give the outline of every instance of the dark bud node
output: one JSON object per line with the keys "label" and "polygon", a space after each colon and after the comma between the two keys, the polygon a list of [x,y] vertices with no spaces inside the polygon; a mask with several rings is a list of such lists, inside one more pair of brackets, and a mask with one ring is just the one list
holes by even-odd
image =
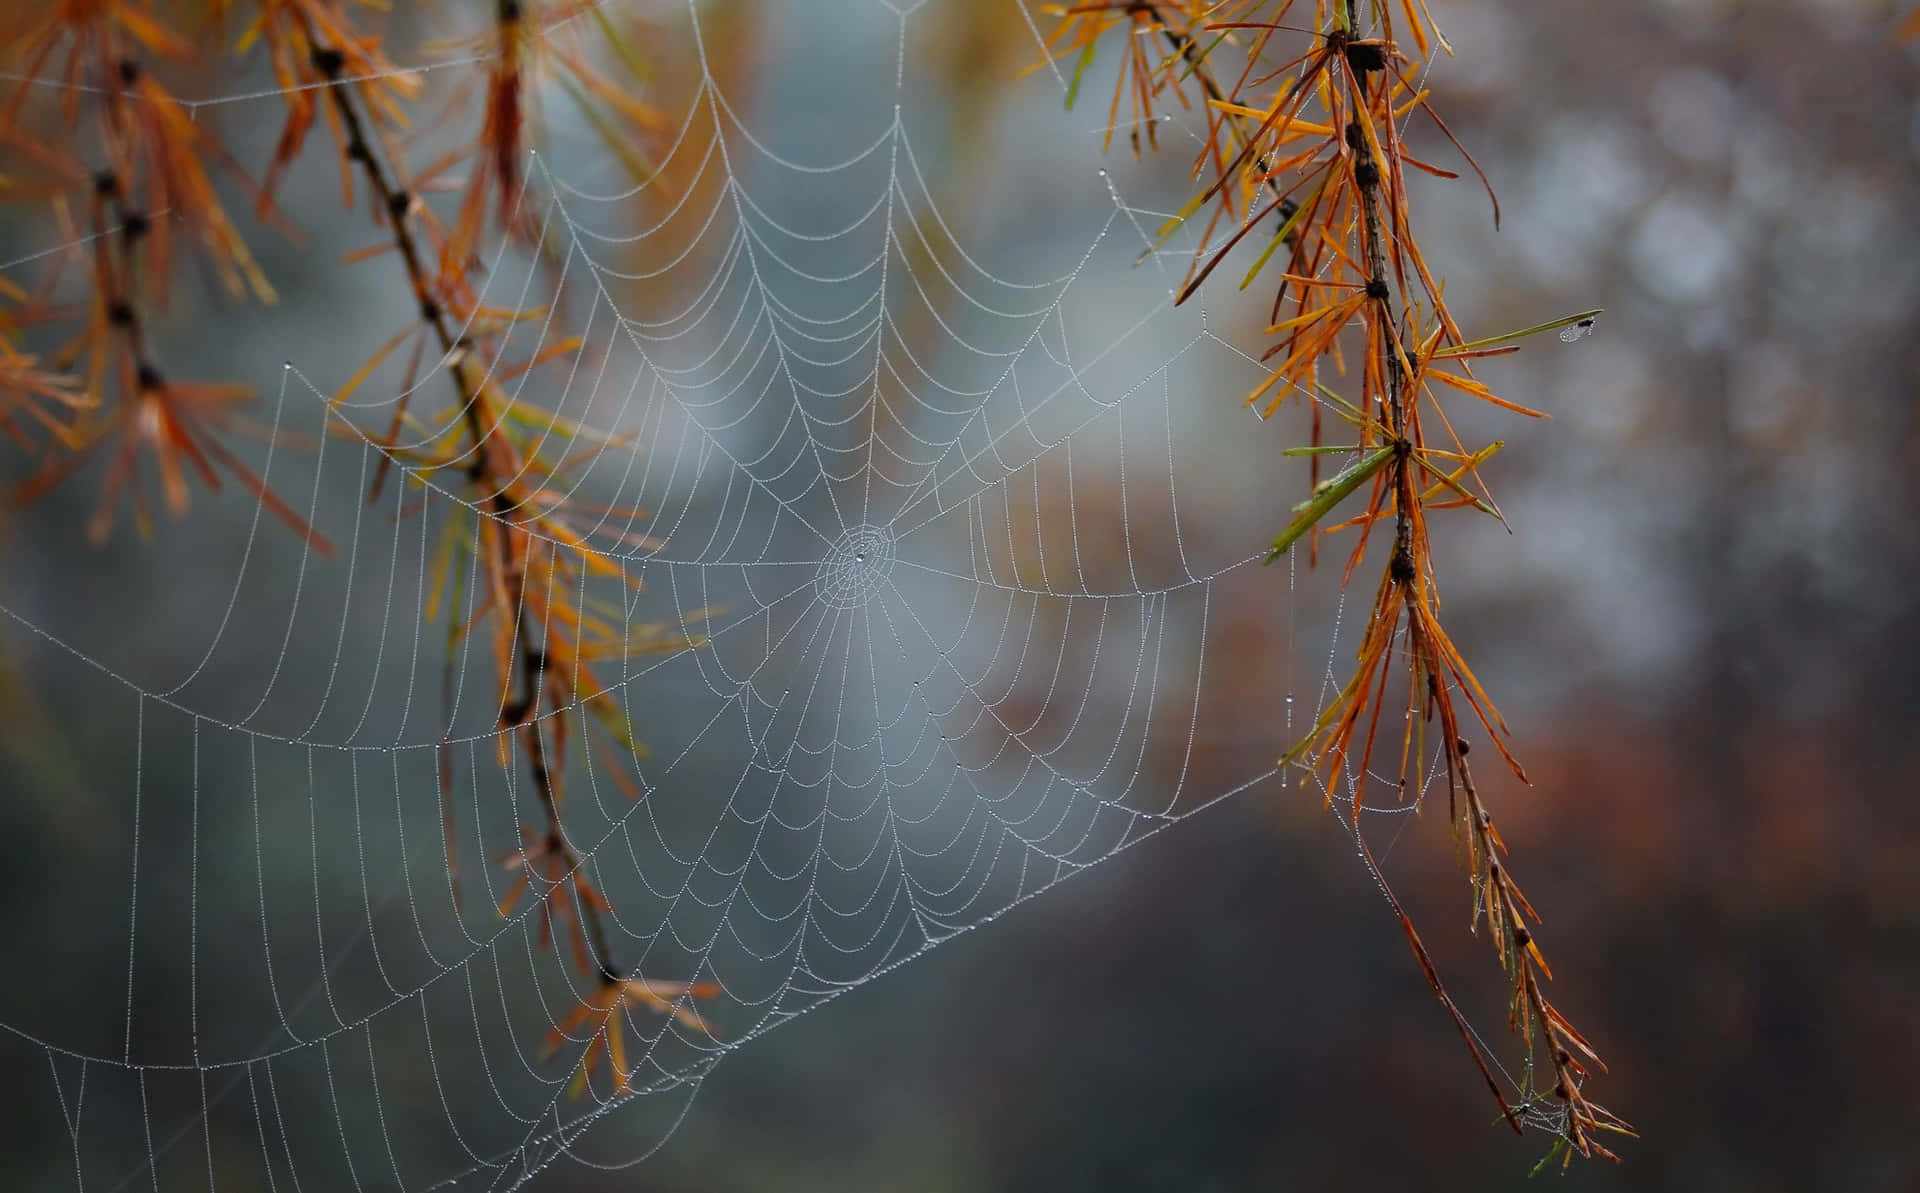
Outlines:
{"label": "dark bud node", "polygon": [[131,87],[137,82],[141,74],[140,64],[135,59],[127,58],[119,61],[116,67],[116,71],[122,87]]}
{"label": "dark bud node", "polygon": [[498,18],[501,23],[510,23],[519,21],[522,16],[522,9],[518,0],[501,0],[498,9]]}
{"label": "dark bud node", "polygon": [[96,173],[93,180],[94,190],[96,195],[103,198],[113,198],[119,193],[119,181],[117,175],[111,170]]}
{"label": "dark bud node", "polygon": [[367,145],[362,141],[356,139],[347,148],[346,155],[349,160],[363,164],[370,163],[373,157]]}
{"label": "dark bud node", "polygon": [[1346,45],[1344,53],[1348,64],[1352,70],[1359,74],[1378,72],[1385,68],[1386,58],[1384,47],[1376,43],[1351,42]]}
{"label": "dark bud node", "polygon": [[430,323],[438,320],[442,312],[441,306],[432,298],[422,299],[420,310],[422,319]]}
{"label": "dark bud node", "polygon": [[1391,295],[1387,284],[1383,279],[1375,278],[1368,281],[1366,288],[1366,293],[1368,297],[1377,301],[1386,301]]}
{"label": "dark bud node", "polygon": [[1394,581],[1404,584],[1412,582],[1416,575],[1415,564],[1410,554],[1403,550],[1396,550],[1390,562],[1390,574]]}
{"label": "dark bud node", "polygon": [[1356,163],[1354,167],[1354,177],[1356,185],[1364,189],[1370,189],[1378,185],[1380,178],[1377,166],[1370,160],[1363,160]]}
{"label": "dark bud node", "polygon": [[1464,757],[1470,753],[1470,744],[1465,738],[1457,738],[1455,744],[1457,754]]}
{"label": "dark bud node", "polygon": [[345,67],[345,56],[339,49],[315,45],[311,51],[310,60],[315,69],[328,78],[337,78]]}
{"label": "dark bud node", "polygon": [[524,722],[530,707],[529,703],[523,700],[516,699],[503,706],[501,713],[501,723],[503,727],[515,727]]}
{"label": "dark bud node", "polygon": [[407,191],[398,191],[388,199],[388,211],[395,220],[404,219],[412,204],[412,197]]}
{"label": "dark bud node", "polygon": [[1513,933],[1513,937],[1515,944],[1523,948],[1531,942],[1531,936],[1529,931],[1523,926],[1515,926]]}
{"label": "dark bud node", "polygon": [[1356,151],[1365,149],[1367,143],[1364,130],[1359,121],[1351,120],[1345,129],[1345,139],[1348,146]]}
{"label": "dark bud node", "polygon": [[1285,243],[1290,247],[1297,247],[1299,228],[1289,228],[1288,223],[1298,214],[1299,205],[1290,197],[1281,198],[1278,208],[1279,220],[1276,226],[1276,234],[1282,235]]}
{"label": "dark bud node", "polygon": [[107,306],[107,318],[109,323],[116,327],[124,328],[130,326],[134,323],[134,311],[128,303],[120,301],[114,301]]}
{"label": "dark bud node", "polygon": [[136,368],[136,388],[141,393],[150,393],[155,392],[163,388],[164,382],[158,370],[151,365],[143,362]]}
{"label": "dark bud node", "polygon": [[134,212],[126,215],[123,220],[122,227],[122,234],[129,243],[137,241],[148,233],[151,229],[151,219],[143,213]]}

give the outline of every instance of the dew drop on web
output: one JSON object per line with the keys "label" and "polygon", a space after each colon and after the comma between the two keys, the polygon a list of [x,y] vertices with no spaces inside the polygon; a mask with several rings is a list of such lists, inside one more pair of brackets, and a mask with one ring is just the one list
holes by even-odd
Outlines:
{"label": "dew drop on web", "polygon": [[1591,318],[1587,318],[1568,325],[1559,331],[1559,338],[1562,342],[1571,344],[1590,335],[1593,331],[1595,320]]}

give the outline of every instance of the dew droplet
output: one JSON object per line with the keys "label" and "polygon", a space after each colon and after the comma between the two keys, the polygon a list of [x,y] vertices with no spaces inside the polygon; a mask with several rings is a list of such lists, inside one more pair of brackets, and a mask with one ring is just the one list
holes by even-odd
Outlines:
{"label": "dew droplet", "polygon": [[1564,327],[1559,331],[1559,338],[1562,342],[1571,344],[1591,334],[1593,330],[1595,321],[1593,318],[1585,318]]}

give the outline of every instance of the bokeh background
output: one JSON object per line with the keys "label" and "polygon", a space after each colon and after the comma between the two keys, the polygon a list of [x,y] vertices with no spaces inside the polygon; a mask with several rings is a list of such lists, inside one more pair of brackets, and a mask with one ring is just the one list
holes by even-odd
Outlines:
{"label": "bokeh background", "polygon": [[[1497,231],[1472,185],[1431,181],[1415,196],[1428,254],[1468,330],[1491,332],[1604,306],[1595,335],[1487,363],[1497,390],[1554,413],[1546,424],[1485,423],[1509,445],[1489,472],[1514,533],[1466,525],[1441,542],[1450,625],[1510,720],[1533,786],[1492,785],[1521,881],[1544,916],[1560,1001],[1612,1066],[1590,1091],[1639,1127],[1622,1166],[1575,1165],[1574,1188],[1910,1190],[1920,1169],[1920,735],[1920,416],[1920,55],[1893,39],[1897,7],[1867,0],[1626,0],[1598,5],[1432,0],[1457,53],[1432,69],[1433,101],[1491,176],[1505,217]],[[1217,807],[727,1057],[664,1147],[641,1167],[607,1173],[558,1164],[535,1186],[555,1190],[1520,1189],[1546,1141],[1507,1134],[1344,837],[1314,796],[1270,786]],[[933,1],[906,19],[905,119],[955,233],[988,260],[1049,259],[1101,215],[1097,100],[1068,115],[1017,4]],[[9,622],[1,770],[8,1025],[51,1024],[77,973],[114,974],[122,937],[96,943],[125,889],[63,886],[59,875],[122,814],[128,719],[89,705],[95,690]],[[0,563],[7,607],[64,626],[95,658],[163,661],[208,609],[196,567],[229,551],[253,513],[245,499],[206,500],[152,543],[95,550],[72,532],[92,508],[90,487],[8,515]],[[823,158],[887,90],[901,22],[880,3],[768,4],[711,5],[728,95],[777,149]],[[167,343],[220,375],[276,377],[280,360],[351,358],[380,324],[311,246],[360,243],[318,169],[297,202],[306,242],[256,238],[284,296],[275,313],[224,308],[205,286],[182,288]],[[1393,874],[1459,1000],[1498,1043],[1502,993],[1483,941],[1467,936],[1468,904],[1444,818],[1429,811],[1394,841]],[[1209,682],[1269,694],[1276,670],[1323,665],[1333,568],[1274,585],[1303,608],[1289,646],[1258,602],[1219,613],[1234,633]],[[1239,424],[1205,509],[1257,531],[1297,496],[1299,474],[1265,466],[1299,429]],[[1265,695],[1218,712],[1196,765],[1225,785],[1287,743]],[[0,1128],[13,1188],[71,1179],[57,1118]],[[1182,153],[1103,162],[1144,204],[1176,203]],[[439,8],[397,13],[396,58],[443,35]],[[1231,411],[1244,378],[1195,364],[1190,397]],[[0,256],[13,262],[55,238],[25,217],[0,229]],[[1259,313],[1214,300],[1226,336],[1255,343]],[[271,144],[241,109],[219,113],[241,147]],[[592,141],[558,117],[556,160]],[[270,649],[284,626],[265,615],[248,631]],[[1445,146],[1415,126],[1429,160]]]}

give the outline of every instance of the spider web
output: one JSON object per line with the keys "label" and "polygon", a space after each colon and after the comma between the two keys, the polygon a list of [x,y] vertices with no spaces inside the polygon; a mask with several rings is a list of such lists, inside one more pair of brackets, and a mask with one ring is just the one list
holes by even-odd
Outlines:
{"label": "spider web", "polygon": [[[1257,566],[1293,484],[1272,479],[1274,447],[1224,400],[1262,375],[1199,301],[1173,309],[1181,246],[1147,253],[1177,194],[1102,169],[1101,128],[1059,104],[1066,80],[1041,71],[1015,100],[1000,194],[962,228],[942,208],[939,96],[914,89],[917,11],[849,2],[831,24],[859,42],[822,84],[815,47],[792,48],[834,119],[810,121],[806,105],[734,105],[713,66],[697,5],[670,36],[701,57],[702,77],[661,165],[693,180],[675,197],[619,185],[604,155],[561,142],[533,162],[527,210],[547,257],[490,262],[486,302],[526,309],[558,278],[566,299],[511,333],[514,356],[581,334],[588,350],[508,384],[511,393],[628,439],[572,472],[570,498],[603,506],[622,583],[589,582],[582,599],[639,638],[647,626],[698,626],[697,648],[609,661],[621,725],[579,717],[564,821],[590,881],[608,897],[611,960],[626,974],[717,983],[704,1032],[641,1008],[622,1012],[635,1088],[568,1093],[588,1032],[540,1045],[592,989],[563,954],[542,949],[539,901],[493,916],[508,879],[494,864],[542,814],[523,776],[498,764],[493,660],[473,634],[457,643],[444,688],[445,624],[430,623],[441,529],[495,515],[428,476],[362,501],[386,453],[371,437],[406,394],[370,385],[337,407],[328,399],[349,371],[296,336],[262,340],[286,359],[268,409],[275,428],[325,425],[308,449],[264,448],[266,475],[343,547],[323,562],[240,502],[195,512],[220,534],[154,569],[153,592],[186,591],[166,613],[103,594],[101,609],[140,608],[189,646],[145,660],[85,611],[45,603],[82,579],[50,571],[27,593],[9,584],[7,644],[26,674],[64,673],[49,716],[107,744],[98,812],[111,838],[43,897],[81,900],[88,949],[65,928],[16,948],[68,974],[58,1006],[5,1004],[11,1092],[68,1145],[78,1188],[518,1188],[559,1158],[607,1168],[637,1163],[669,1137],[701,1082],[728,1053],[1224,799],[1282,783],[1271,758],[1294,735],[1294,572]],[[1248,646],[1272,652],[1270,690],[1225,689],[1211,674]],[[453,758],[457,895],[442,842],[438,779],[443,751]],[[645,743],[635,801],[604,767],[618,736]],[[443,362],[416,382],[416,411],[447,391]],[[1257,738],[1213,735],[1262,707]],[[273,102],[272,93],[201,101],[226,110]],[[782,11],[796,39],[826,24]],[[470,549],[455,583],[482,582]]]}

